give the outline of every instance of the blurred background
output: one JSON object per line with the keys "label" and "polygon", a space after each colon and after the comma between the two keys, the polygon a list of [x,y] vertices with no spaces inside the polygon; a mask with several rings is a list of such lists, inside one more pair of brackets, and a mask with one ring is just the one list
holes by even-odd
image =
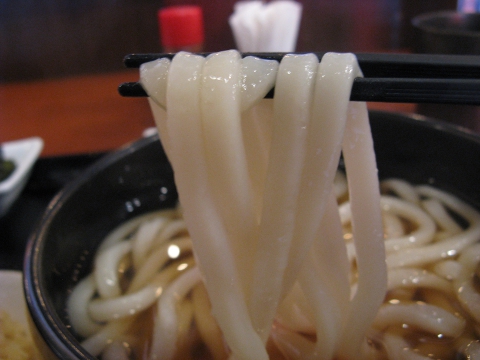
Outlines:
{"label": "blurred background", "polygon": [[[235,41],[228,20],[234,9],[236,0],[0,0],[0,143],[35,136],[41,137],[44,142],[43,151],[35,166],[24,191],[8,213],[0,219],[0,268],[21,269],[25,243],[36,221],[54,195],[65,185],[105,153],[118,148],[141,137],[144,131],[154,125],[146,98],[122,98],[117,91],[119,83],[138,80],[138,69],[125,69],[122,61],[124,56],[131,53],[159,52],[163,50],[158,30],[157,11],[168,6],[181,5],[199,5],[203,11],[205,39],[203,45],[203,51],[217,51],[236,48]],[[297,0],[303,7],[296,48],[300,52],[413,52],[417,37],[411,24],[412,18],[419,14],[440,10],[454,10],[458,4],[453,0]],[[395,104],[371,103],[368,108],[404,112],[417,112],[416,104]]]}
{"label": "blurred background", "polygon": [[[116,88],[122,82],[138,80],[138,70],[124,68],[122,60],[127,53],[161,52],[163,48],[160,39],[157,12],[160,8],[177,5],[199,5],[203,10],[205,38],[203,51],[217,51],[236,48],[235,41],[228,20],[234,9],[235,0],[5,0],[0,2],[0,142],[32,136],[41,136],[45,142],[42,156],[50,156],[109,151],[141,136],[144,129],[154,125],[146,99],[120,98]],[[412,52],[415,38],[410,20],[418,14],[439,10],[455,10],[457,3],[453,0],[297,0],[303,7],[297,42],[296,51],[383,52]],[[397,104],[393,106],[377,103],[371,107],[390,110],[411,112],[416,109],[410,104]]]}
{"label": "blurred background", "polygon": [[[127,53],[160,51],[156,10],[165,6],[189,4],[198,5],[203,8],[205,32],[204,51],[217,51],[234,48],[235,44],[227,19],[233,13],[234,0],[80,0],[1,0],[0,5],[0,82],[7,82],[55,78],[74,75],[119,71],[123,69],[121,60]],[[389,51],[410,49],[413,43],[411,20],[415,15],[430,11],[456,8],[456,0],[298,0],[303,6],[303,11],[297,45],[297,51]]]}

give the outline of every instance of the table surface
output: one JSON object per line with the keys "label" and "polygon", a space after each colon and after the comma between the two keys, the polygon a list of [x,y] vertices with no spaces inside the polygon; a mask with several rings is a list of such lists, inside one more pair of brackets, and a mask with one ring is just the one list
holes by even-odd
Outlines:
{"label": "table surface", "polygon": [[143,98],[122,98],[116,90],[121,82],[138,80],[138,70],[127,70],[122,72],[93,75],[20,83],[11,83],[0,85],[0,142],[33,136],[39,136],[44,139],[45,145],[41,156],[53,156],[94,152],[112,150],[141,136],[143,129],[154,125],[147,100]]}
{"label": "table surface", "polygon": [[[21,83],[12,83],[0,85],[0,142],[34,136],[38,136],[44,139],[45,145],[41,156],[54,156],[95,152],[112,150],[140,137],[144,129],[154,125],[147,100],[143,98],[125,98],[118,95],[117,88],[121,82],[138,81],[138,70],[126,70],[121,72]],[[391,104],[371,103],[368,108],[407,112],[414,112],[415,108],[414,104]]]}

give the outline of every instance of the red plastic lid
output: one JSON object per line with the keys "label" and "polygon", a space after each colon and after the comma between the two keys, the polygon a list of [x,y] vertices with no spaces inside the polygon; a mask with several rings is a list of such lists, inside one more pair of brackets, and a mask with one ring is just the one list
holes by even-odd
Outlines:
{"label": "red plastic lid", "polygon": [[204,34],[203,15],[201,7],[197,6],[173,6],[163,8],[158,11],[158,15],[159,29],[161,42],[164,47],[180,47],[199,44],[203,43],[204,39]]}

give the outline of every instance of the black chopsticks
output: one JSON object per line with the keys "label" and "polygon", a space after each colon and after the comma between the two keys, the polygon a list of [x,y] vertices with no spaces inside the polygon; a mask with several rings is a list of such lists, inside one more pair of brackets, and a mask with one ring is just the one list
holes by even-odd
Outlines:
{"label": "black chopsticks", "polygon": [[[374,54],[360,53],[356,55],[365,78],[356,78],[353,85],[350,100],[355,101],[387,102],[404,103],[432,103],[480,105],[480,56],[413,54]],[[131,54],[124,58],[125,65],[130,68],[137,68],[143,63],[166,57],[171,59],[176,54]],[[140,83],[122,83],[118,88],[120,95],[130,97],[147,96]],[[250,55],[280,61],[286,53],[242,53],[244,57]],[[316,53],[320,60],[324,53]],[[273,90],[267,96],[273,97]],[[203,53],[206,57],[209,53]]]}

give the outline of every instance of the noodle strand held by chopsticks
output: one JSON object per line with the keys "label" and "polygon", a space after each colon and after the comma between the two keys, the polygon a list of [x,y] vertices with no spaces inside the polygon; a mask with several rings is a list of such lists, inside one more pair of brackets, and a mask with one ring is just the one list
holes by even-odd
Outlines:
{"label": "noodle strand held by chopsticks", "polygon": [[196,328],[198,330],[203,341],[206,345],[215,360],[223,360],[227,358],[227,350],[222,337],[221,331],[217,323],[211,313],[209,297],[203,284],[199,284],[193,289],[192,298],[194,309],[194,316]]}
{"label": "noodle strand held by chopsticks", "polygon": [[292,248],[282,290],[285,293],[290,289],[295,280],[304,258],[315,240],[315,235],[323,215],[339,161],[346,120],[349,101],[349,95],[354,78],[357,74],[352,71],[356,64],[356,57],[351,54],[339,54],[329,53],[324,55],[317,71],[310,123],[308,130],[305,163],[302,173],[297,209],[295,216],[295,230],[293,238]]}
{"label": "noodle strand held by chopsticks", "polygon": [[223,241],[229,242],[234,255],[235,265],[245,294],[248,290],[248,284],[252,275],[250,258],[256,235],[258,225],[255,217],[252,187],[250,180],[241,126],[241,56],[236,50],[215,53],[207,58],[202,72],[201,93],[201,108],[202,126],[206,156],[207,176],[212,190],[209,195],[212,199],[218,212],[222,214],[222,220],[229,237]]}
{"label": "noodle strand held by chopsticks", "polygon": [[259,224],[263,205],[264,188],[271,143],[273,116],[273,99],[262,99],[257,105],[247,110],[242,113],[242,129],[249,174],[251,180],[254,203],[255,218]]}
{"label": "noodle strand held by chopsticks", "polygon": [[198,264],[203,274],[212,305],[212,312],[216,318],[226,340],[237,359],[268,359],[265,348],[253,329],[248,312],[241,281],[231,243],[219,210],[215,204],[211,194],[215,191],[209,180],[201,114],[201,84],[203,67],[206,60],[202,57],[179,52],[173,60],[169,70],[167,101],[168,114],[167,125],[168,135],[171,140],[170,154],[180,201],[184,209],[184,214],[191,236],[195,239],[193,245]]}
{"label": "noodle strand held by chopsticks", "polygon": [[264,341],[267,341],[282,291],[284,273],[286,269],[292,241],[297,200],[302,171],[304,163],[305,143],[310,115],[311,100],[318,61],[317,56],[310,55],[287,55],[281,62],[277,77],[274,107],[274,120],[271,148],[264,188],[262,212],[256,253],[254,259],[254,271],[250,299],[250,315],[256,329]]}
{"label": "noodle strand held by chopsticks", "polygon": [[[345,329],[339,349],[339,353],[346,358],[356,358],[363,342],[365,341],[365,334],[376,314],[386,295],[387,281],[387,270],[385,260],[385,248],[383,236],[383,228],[380,205],[379,183],[367,108],[365,103],[350,102],[349,106],[348,117],[342,148],[346,168],[352,213],[352,223],[353,235],[357,257],[356,262],[358,274],[357,289],[353,297],[345,325]],[[354,72],[356,77],[360,72],[357,64]]]}
{"label": "noodle strand held by chopsticks", "polygon": [[166,114],[165,110],[167,101],[166,97],[168,78],[171,60],[163,58],[156,61],[148,62],[144,64],[140,67],[140,83],[149,95],[148,100],[163,148],[168,157],[169,156],[170,148],[170,140],[166,126]]}
{"label": "noodle strand held by chopsticks", "polygon": [[[343,330],[345,319],[348,313],[350,296],[349,276],[350,266],[348,261],[336,199],[332,190],[329,195],[327,206],[316,235],[316,240],[309,256],[311,261],[307,261],[299,275],[299,281],[306,296],[309,300],[311,306],[314,311],[317,340],[315,350],[318,354],[323,354],[324,358],[332,358],[339,344],[340,336]],[[334,272],[328,270],[333,268],[337,270]]]}
{"label": "noodle strand held by chopsticks", "polygon": [[[153,70],[161,79],[159,86],[167,86],[166,91],[152,89],[149,81],[144,82],[150,96],[159,96],[150,102],[175,175],[175,179],[186,222],[192,238],[194,252],[212,304],[212,311],[231,351],[231,359],[268,359],[264,344],[269,336],[279,304],[299,281],[318,333],[318,343],[306,347],[310,354],[324,358],[335,356],[356,358],[364,342],[365,333],[384,297],[386,288],[385,257],[379,202],[379,189],[372,143],[365,104],[348,104],[353,78],[361,75],[354,54],[326,54],[319,64],[315,55],[291,55],[284,58],[278,71],[273,109],[264,113],[274,117],[272,128],[244,122],[255,118],[248,108],[259,102],[273,82],[274,67],[262,61],[241,59],[237,51],[227,51],[204,58],[186,53],[177,54],[169,66],[158,64]],[[342,148],[342,140],[349,178],[353,226],[359,278],[350,304],[349,265],[336,208],[333,184]],[[245,141],[244,129],[257,138],[265,138],[272,145],[251,165],[252,149],[259,148]],[[164,101],[168,110],[167,118],[159,111]],[[338,269],[336,276],[329,276],[331,267]],[[329,228],[323,232],[319,224]]]}

